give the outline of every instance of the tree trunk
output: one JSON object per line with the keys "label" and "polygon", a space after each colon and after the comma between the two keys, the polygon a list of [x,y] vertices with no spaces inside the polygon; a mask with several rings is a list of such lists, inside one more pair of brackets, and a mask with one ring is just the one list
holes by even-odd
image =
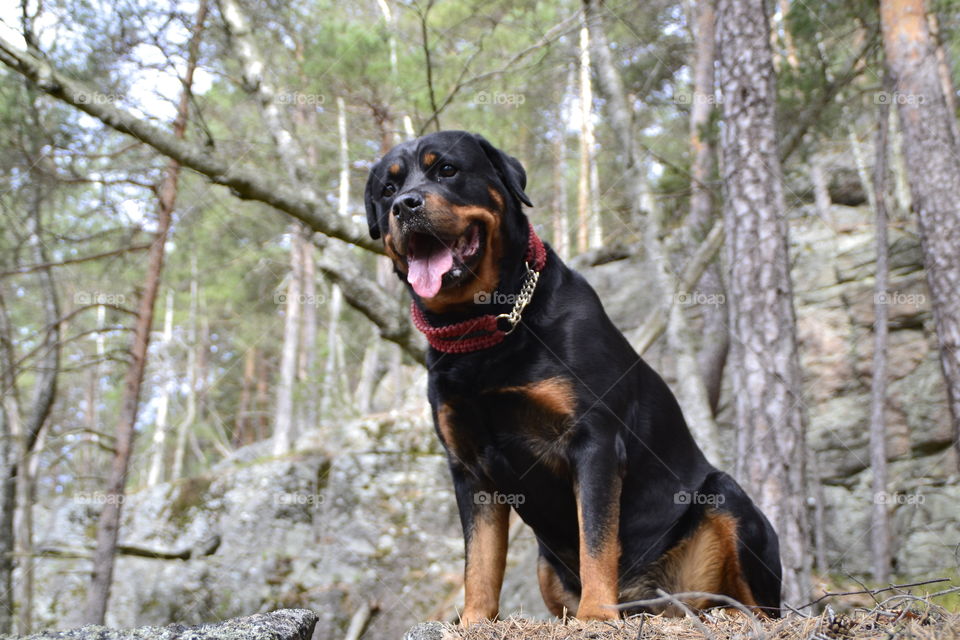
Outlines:
{"label": "tree trunk", "polygon": [[[300,348],[298,356],[298,389],[302,390],[302,401],[298,409],[297,432],[301,433],[318,425],[319,419],[318,413],[319,405],[317,394],[312,392],[316,383],[317,339],[319,301],[317,294],[317,273],[312,234],[308,228],[303,227],[303,241],[300,246],[302,252],[301,259],[303,281],[302,290],[304,303],[302,310],[300,336]],[[340,148],[341,182],[344,172],[349,172],[349,159],[346,141],[346,112],[343,98],[338,96],[336,101],[338,113],[338,129],[340,140]],[[297,119],[311,131],[315,131],[317,127],[316,111],[309,105],[303,104],[296,112]],[[317,166],[317,150],[310,137],[305,148],[307,165],[313,169]],[[345,204],[340,206],[342,218],[347,219]],[[302,69],[303,61],[301,57],[300,61]],[[304,83],[308,82],[304,76]]]}
{"label": "tree trunk", "polygon": [[934,43],[938,69],[938,74],[945,100],[948,113],[951,114],[950,122],[955,140],[960,141],[960,131],[957,124],[956,117],[957,110],[955,90],[953,86],[951,64],[942,41],[938,17],[934,10],[930,10],[927,14],[928,24]]}
{"label": "tree trunk", "polygon": [[904,141],[908,177],[921,238],[921,243],[940,350],[940,361],[946,385],[953,426],[954,444],[960,466],[960,294],[960,205],[957,195],[960,191],[960,147],[954,135],[955,115],[949,111],[940,78],[934,43],[929,31],[923,0],[881,0],[880,7],[885,54],[896,90],[892,97],[897,104]]}
{"label": "tree trunk", "polygon": [[310,240],[311,233],[305,226],[302,230],[303,236],[300,246],[303,302],[301,314],[300,343],[298,357],[298,387],[301,391],[302,402],[298,408],[299,417],[296,432],[301,433],[318,425],[318,404],[316,394],[312,392],[316,381],[316,357],[318,302],[316,280],[316,264],[314,258],[314,247]]}
{"label": "tree trunk", "polygon": [[580,31],[579,107],[580,128],[579,149],[578,197],[577,249],[580,254],[600,244],[594,241],[594,226],[599,224],[596,207],[594,152],[595,138],[592,118],[593,112],[593,95],[591,78],[590,39],[588,27],[584,24]]}
{"label": "tree trunk", "polygon": [[[551,205],[552,229],[552,242],[554,250],[564,259],[569,259],[570,255],[569,246],[569,217],[567,198],[567,153],[566,134],[569,123],[564,115],[564,109],[560,108],[556,116],[556,125],[554,129],[554,138],[552,142],[553,156],[553,191]],[[572,91],[573,83],[573,67],[571,63],[568,75],[567,91]],[[559,91],[555,98],[558,105],[563,105],[563,92]]]}
{"label": "tree trunk", "polygon": [[174,294],[172,290],[168,290],[164,318],[164,326],[160,351],[165,368],[160,398],[158,400],[157,417],[153,435],[151,461],[147,479],[147,486],[153,486],[164,480],[163,473],[165,462],[168,412],[171,387],[174,377],[174,368],[170,347],[172,340],[174,300]]}
{"label": "tree trunk", "polygon": [[[329,319],[327,325],[327,356],[324,370],[323,385],[323,393],[320,413],[325,419],[329,418],[334,399],[339,387],[338,362],[342,363],[342,358],[338,358],[342,343],[339,334],[339,322],[342,311],[343,296],[341,288],[333,283],[329,303]],[[338,98],[338,119],[340,162],[338,206],[338,214],[345,219],[349,214],[350,178],[346,114],[342,98]]]}
{"label": "tree trunk", "polygon": [[709,184],[714,168],[714,143],[709,129],[715,92],[714,72],[716,47],[715,42],[715,0],[705,0],[696,3],[697,9],[696,47],[695,51],[693,92],[690,117],[691,187],[689,223],[697,237],[705,235],[709,221],[713,220],[714,208],[713,195]]}
{"label": "tree trunk", "polygon": [[320,413],[326,419],[330,418],[338,388],[337,366],[338,362],[339,323],[342,310],[342,303],[343,297],[340,288],[336,285],[332,285],[329,303],[329,316],[327,324],[327,354],[324,371],[323,384],[323,394]]}
{"label": "tree trunk", "polygon": [[828,179],[824,171],[824,161],[822,156],[817,150],[810,154],[808,162],[809,166],[809,171],[814,197],[815,207],[817,214],[825,225],[832,226],[833,217],[831,209],[832,203],[829,193],[828,184]]}
{"label": "tree trunk", "polygon": [[[688,255],[703,241],[715,219],[714,196],[709,184],[715,168],[715,147],[710,126],[715,94],[715,0],[703,0],[697,3],[696,50],[694,64],[694,80],[690,122],[690,145],[692,153],[690,211],[685,227],[692,240],[687,248]],[[724,370],[729,350],[729,332],[724,301],[725,296],[719,260],[714,260],[705,272],[695,290],[698,295],[692,300],[707,300],[715,303],[699,304],[703,319],[702,339],[697,355],[699,367],[711,412],[715,415],[719,405]]]}
{"label": "tree trunk", "polygon": [[790,10],[790,0],[778,0],[780,16],[780,22],[782,30],[784,46],[786,51],[786,58],[789,66],[793,69],[799,68],[799,58],[793,38],[792,34],[789,30],[787,20]]}
{"label": "tree trunk", "polygon": [[199,297],[199,274],[195,254],[191,259],[190,301],[189,306],[187,345],[188,349],[187,360],[187,377],[188,381],[187,390],[186,409],[177,426],[173,460],[170,476],[170,480],[174,481],[181,478],[184,474],[187,440],[193,429],[197,415],[197,396],[198,374],[197,351],[197,337]]}
{"label": "tree trunk", "polygon": [[21,460],[18,503],[20,513],[17,540],[17,545],[21,559],[19,565],[21,579],[18,609],[18,634],[25,635],[32,633],[32,617],[34,606],[34,549],[33,545],[34,531],[33,509],[37,498],[37,480],[39,468],[39,458],[47,432],[42,429],[33,449]]}
{"label": "tree trunk", "polygon": [[903,137],[898,118],[899,110],[895,103],[892,107],[891,136],[891,151],[892,169],[894,180],[894,193],[897,206],[897,213],[904,217],[908,216],[912,210],[912,199],[907,175],[906,162],[903,149]]}
{"label": "tree trunk", "polygon": [[0,464],[2,464],[0,480],[0,634],[13,633],[14,611],[14,593],[12,579],[15,545],[14,516],[16,509],[16,497],[18,462],[20,455],[18,439],[21,431],[17,422],[19,415],[14,373],[15,358],[13,353],[11,327],[6,308],[2,289],[0,289]]}
{"label": "tree trunk", "polygon": [[731,339],[730,359],[738,436],[736,475],[773,524],[780,537],[785,601],[795,605],[806,600],[810,592],[805,470],[805,423],[788,252],[786,216],[775,122],[776,88],[769,39],[769,24],[764,0],[720,0],[718,7],[717,35],[724,121],[721,142],[726,197],[724,202]]}
{"label": "tree trunk", "polygon": [[290,226],[290,273],[284,306],[285,310],[283,342],[281,351],[280,378],[277,388],[273,438],[273,455],[283,455],[289,452],[292,446],[293,434],[294,391],[296,375],[297,355],[300,339],[300,319],[302,307],[302,284],[303,278],[301,258],[303,254],[301,246],[302,238],[300,225],[295,223]]}
{"label": "tree trunk", "polygon": [[[196,374],[195,378],[196,386],[197,417],[200,422],[210,424],[207,397],[208,393],[207,382],[209,378],[210,352],[211,342],[209,316],[206,310],[203,290],[199,288],[199,277],[198,279],[198,339],[196,349]],[[221,435],[220,442],[226,442],[226,435],[219,420],[214,420],[211,425],[213,431]]]}
{"label": "tree trunk", "polygon": [[826,501],[819,460],[817,452],[812,449],[808,449],[809,460],[810,464],[809,469],[808,486],[810,486],[814,501],[812,530],[814,542],[814,552],[815,566],[822,576],[829,572],[826,549],[827,545],[825,507]]}
{"label": "tree trunk", "polygon": [[[138,412],[140,394],[145,368],[155,304],[163,267],[165,246],[175,204],[180,168],[179,162],[170,160],[158,192],[158,218],[157,231],[148,253],[148,263],[142,295],[139,304],[131,351],[131,363],[126,373],[116,436],[115,451],[112,461],[107,489],[97,531],[97,544],[93,559],[91,587],[88,593],[85,619],[88,624],[103,624],[108,604],[113,575],[122,504],[135,433],[134,429]],[[188,119],[193,73],[197,62],[200,38],[207,11],[206,0],[200,0],[190,41],[188,61],[176,119],[173,126],[174,134],[179,140],[184,138]]]}
{"label": "tree trunk", "polygon": [[256,391],[254,399],[255,415],[254,423],[256,426],[256,430],[253,440],[260,441],[267,439],[269,435],[270,422],[269,417],[269,364],[264,353],[257,359],[256,380]]}
{"label": "tree trunk", "polygon": [[[95,468],[102,469],[103,465],[101,425],[100,420],[100,403],[102,395],[101,385],[106,357],[106,340],[105,336],[106,318],[106,311],[104,305],[98,305],[97,310],[97,332],[95,341],[96,361],[90,372],[89,404],[86,415],[88,433],[84,434],[86,442],[86,454],[80,457],[80,464],[86,467],[88,475],[92,476],[91,470]],[[97,486],[97,481],[93,480],[85,487],[78,485],[78,489],[90,491]]]}
{"label": "tree trunk", "polygon": [[251,430],[251,420],[250,413],[251,409],[252,391],[254,384],[254,376],[256,368],[256,359],[257,351],[255,347],[251,347],[244,355],[244,366],[241,390],[235,420],[234,432],[231,439],[232,445],[236,448],[248,444],[254,440],[249,434]]}
{"label": "tree trunk", "polygon": [[6,404],[0,406],[0,460],[3,465],[0,480],[0,634],[9,634],[13,632],[14,612],[14,595],[12,577],[14,566],[15,537],[14,532],[14,514],[16,510],[16,464],[18,453],[11,427],[11,422]]}
{"label": "tree trunk", "polygon": [[873,579],[879,584],[888,584],[890,580],[891,561],[890,554],[890,534],[887,499],[887,459],[885,409],[887,390],[888,302],[889,262],[887,198],[887,162],[890,110],[888,102],[882,102],[878,110],[878,127],[872,185],[876,232],[876,272],[874,294],[874,346],[871,388],[870,437],[870,457],[872,476],[873,502],[871,517],[871,548]]}
{"label": "tree trunk", "polygon": [[868,206],[872,212],[876,213],[875,192],[873,188],[873,179],[870,174],[870,168],[865,154],[859,139],[852,125],[848,132],[848,139],[855,163],[857,171],[863,190],[867,197],[867,201]]}
{"label": "tree trunk", "polygon": [[368,344],[364,352],[359,379],[354,392],[354,404],[358,414],[365,415],[371,411],[373,395],[380,367],[380,341],[375,334]]}

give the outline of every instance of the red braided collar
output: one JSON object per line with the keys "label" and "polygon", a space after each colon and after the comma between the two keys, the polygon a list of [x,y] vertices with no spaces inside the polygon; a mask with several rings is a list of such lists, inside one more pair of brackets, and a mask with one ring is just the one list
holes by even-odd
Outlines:
{"label": "red braided collar", "polygon": [[[491,314],[483,315],[458,323],[436,327],[430,324],[416,303],[411,303],[411,314],[414,326],[425,335],[431,347],[444,353],[467,353],[491,347],[502,342],[509,332],[498,327],[498,316]],[[544,268],[546,261],[546,248],[535,232],[531,223],[529,230],[526,262],[534,271],[539,272]]]}

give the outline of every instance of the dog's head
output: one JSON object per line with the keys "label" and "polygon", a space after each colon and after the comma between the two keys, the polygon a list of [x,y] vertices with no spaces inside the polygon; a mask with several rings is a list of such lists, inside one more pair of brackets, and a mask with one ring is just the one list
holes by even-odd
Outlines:
{"label": "dog's head", "polygon": [[472,303],[477,293],[494,291],[498,285],[502,259],[509,248],[526,244],[527,225],[521,204],[532,206],[525,193],[526,173],[519,161],[494,147],[480,135],[459,131],[442,131],[400,144],[389,152],[371,169],[365,191],[365,204],[370,234],[374,239],[381,238],[397,272],[428,309],[438,313]]}

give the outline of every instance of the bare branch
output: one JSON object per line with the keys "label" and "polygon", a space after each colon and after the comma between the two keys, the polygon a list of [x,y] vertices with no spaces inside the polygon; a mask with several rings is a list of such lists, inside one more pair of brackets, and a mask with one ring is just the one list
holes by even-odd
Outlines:
{"label": "bare branch", "polygon": [[119,255],[130,252],[142,251],[149,249],[150,244],[141,244],[122,248],[94,255],[68,259],[58,262],[50,262],[25,266],[4,272],[0,272],[0,278],[26,274],[36,271],[41,270],[92,261],[100,259]]}
{"label": "bare branch", "polygon": [[[676,292],[682,292],[687,291],[694,287],[706,269],[718,253],[723,244],[724,234],[722,221],[717,220],[686,266],[677,284]],[[635,349],[642,355],[663,333],[666,327],[670,303],[669,299],[650,314],[644,323],[634,334],[632,342]]]}
{"label": "bare branch", "polygon": [[879,25],[876,25],[868,34],[858,52],[851,57],[843,68],[832,81],[828,82],[818,97],[808,102],[808,106],[802,111],[796,119],[797,124],[784,135],[780,150],[780,156],[781,164],[785,162],[799,146],[805,134],[820,118],[825,110],[833,101],[837,93],[853,81],[860,74],[860,63],[878,43]]}
{"label": "bare branch", "polygon": [[337,247],[329,243],[316,242],[321,249],[316,266],[335,283],[340,286],[346,300],[379,328],[381,337],[398,345],[418,363],[425,364],[426,345],[422,335],[412,326],[406,306],[362,274],[349,258],[343,255],[342,247]]}
{"label": "bare branch", "polygon": [[47,63],[0,37],[0,61],[32,81],[41,91],[86,113],[119,132],[130,135],[153,148],[160,153],[205,176],[212,182],[228,187],[237,198],[262,202],[299,219],[315,231],[377,253],[383,253],[382,246],[345,221],[330,213],[321,213],[326,207],[316,200],[308,198],[289,186],[265,179],[258,173],[212,155],[209,149],[181,140],[130,113],[105,101],[91,99],[97,91],[64,75]]}

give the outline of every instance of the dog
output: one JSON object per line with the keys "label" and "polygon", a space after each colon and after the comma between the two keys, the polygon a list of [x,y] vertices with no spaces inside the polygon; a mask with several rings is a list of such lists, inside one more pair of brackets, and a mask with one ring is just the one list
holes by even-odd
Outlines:
{"label": "dog", "polygon": [[[398,276],[412,292],[412,320],[428,339],[428,395],[436,431],[447,454],[465,541],[465,599],[461,624],[497,619],[507,551],[509,511],[512,507],[535,534],[539,552],[537,572],[542,598],[553,615],[612,620],[624,611],[682,613],[676,604],[615,607],[656,596],[657,590],[725,595],[773,618],[781,613],[781,573],[778,538],[769,522],[734,479],[711,465],[693,440],[676,399],[660,376],[639,356],[607,316],[594,289],[539,239],[522,208],[533,205],[525,192],[527,174],[520,162],[475,133],[442,130],[396,146],[372,166],[365,189],[365,206],[370,235],[381,240]],[[700,596],[684,602],[697,610],[728,603]]]}

